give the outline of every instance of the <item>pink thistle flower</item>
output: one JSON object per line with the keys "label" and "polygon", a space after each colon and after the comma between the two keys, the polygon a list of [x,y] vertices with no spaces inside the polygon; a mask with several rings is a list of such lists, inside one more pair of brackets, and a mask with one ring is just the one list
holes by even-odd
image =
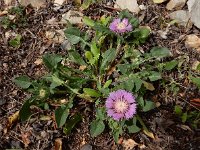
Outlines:
{"label": "pink thistle flower", "polygon": [[136,113],[136,103],[135,98],[131,93],[124,90],[116,90],[118,91],[111,92],[109,96],[106,101],[106,107],[108,116],[112,117],[113,119],[118,121],[124,119],[129,119],[133,117]]}
{"label": "pink thistle flower", "polygon": [[127,32],[132,31],[132,26],[129,22],[127,18],[122,19],[124,20],[118,19],[114,19],[112,23],[111,23],[109,27],[111,31],[112,30],[114,32],[119,33],[123,33]]}

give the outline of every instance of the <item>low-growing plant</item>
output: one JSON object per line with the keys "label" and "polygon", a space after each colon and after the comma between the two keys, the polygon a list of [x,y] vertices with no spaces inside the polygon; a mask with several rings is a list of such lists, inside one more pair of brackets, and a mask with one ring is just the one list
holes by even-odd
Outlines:
{"label": "low-growing plant", "polygon": [[137,49],[140,44],[144,44],[151,32],[149,28],[139,26],[139,21],[126,10],[121,12],[117,18],[101,16],[100,20],[95,21],[85,16],[83,21],[86,25],[86,32],[82,31],[75,27],[69,26],[65,31],[66,38],[71,42],[71,48],[67,52],[67,56],[63,56],[48,53],[43,56],[43,63],[48,69],[50,73],[37,80],[32,80],[26,76],[15,77],[14,81],[18,86],[31,93],[31,97],[26,100],[20,111],[20,116],[21,120],[27,120],[31,114],[31,106],[34,105],[48,110],[50,104],[55,100],[64,98],[68,100],[55,110],[55,119],[58,127],[65,125],[63,129],[64,133],[69,133],[76,123],[82,120],[83,115],[79,112],[73,116],[69,111],[77,105],[77,99],[92,103],[95,116],[90,125],[90,132],[92,137],[96,137],[103,132],[107,124],[111,130],[113,136],[116,142],[121,134],[125,131],[132,133],[136,133],[142,129],[145,134],[153,138],[154,136],[145,125],[140,116],[140,113],[150,111],[156,107],[153,101],[148,98],[144,98],[144,95],[156,89],[152,82],[161,80],[163,71],[170,70],[175,66],[175,62],[162,63],[163,58],[172,56],[170,52],[167,48],[155,47],[146,52],[142,52]]}
{"label": "low-growing plant", "polygon": [[[1,24],[3,28],[7,29],[8,28],[15,29],[17,27],[23,27],[27,25],[27,18],[25,14],[25,10],[24,7],[20,6],[16,6],[18,7],[12,7],[12,8],[8,10],[8,15],[2,18],[1,22],[0,20],[0,24]],[[13,16],[11,17],[10,17],[8,16]],[[14,17],[15,18],[11,18],[13,17]]]}

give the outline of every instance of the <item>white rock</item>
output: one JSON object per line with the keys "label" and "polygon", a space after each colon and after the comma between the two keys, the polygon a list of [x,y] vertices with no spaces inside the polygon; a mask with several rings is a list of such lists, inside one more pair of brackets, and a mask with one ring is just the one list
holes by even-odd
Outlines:
{"label": "white rock", "polygon": [[169,14],[169,17],[172,19],[174,19],[178,21],[179,25],[186,26],[184,27],[188,26],[186,27],[190,28],[192,27],[192,24],[190,20],[190,15],[188,11],[182,10],[177,10],[179,11],[175,11]]}
{"label": "white rock", "polygon": [[193,5],[190,14],[191,12],[191,20],[194,24],[194,25],[200,29],[200,0],[196,0]]}
{"label": "white rock", "polygon": [[34,7],[36,8],[45,7],[46,5],[46,0],[19,0],[19,2],[22,6],[26,6],[30,4]]}
{"label": "white rock", "polygon": [[67,23],[67,21],[65,20],[67,20],[72,24],[77,24],[82,23],[83,14],[81,12],[75,11],[69,10],[71,11],[69,11],[65,14],[62,15],[62,18],[61,23]]}
{"label": "white rock", "polygon": [[137,12],[138,14],[140,10],[138,5],[137,0],[116,0],[116,2],[114,6],[114,8],[127,9],[132,12],[137,14]]}
{"label": "white rock", "polygon": [[170,0],[167,5],[166,8],[169,10],[177,9],[181,9],[183,6],[184,8],[184,6],[186,2],[186,0]]}

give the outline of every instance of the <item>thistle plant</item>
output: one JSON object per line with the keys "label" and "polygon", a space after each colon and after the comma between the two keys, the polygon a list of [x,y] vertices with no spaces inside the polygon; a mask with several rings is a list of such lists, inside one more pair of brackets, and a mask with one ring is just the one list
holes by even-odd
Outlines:
{"label": "thistle plant", "polygon": [[[165,57],[170,57],[170,51],[166,48],[154,47],[146,53],[140,52],[137,48],[140,44],[144,44],[150,34],[150,30],[144,27],[140,27],[137,19],[126,10],[121,12],[117,18],[102,16],[100,20],[95,21],[85,16],[83,20],[87,28],[86,32],[82,32],[77,28],[69,25],[65,32],[66,37],[71,44],[71,49],[67,50],[67,56],[63,56],[48,53],[43,56],[43,63],[50,70],[48,74],[36,80],[32,80],[26,76],[15,77],[14,82],[19,86],[32,94],[32,96],[26,100],[20,111],[20,119],[27,120],[31,114],[31,106],[33,105],[47,110],[53,102],[63,98],[69,100],[65,103],[60,103],[60,107],[55,108],[55,119],[58,127],[63,127],[64,133],[68,134],[76,124],[85,116],[78,112],[73,116],[70,112],[71,109],[79,106],[72,101],[79,99],[93,104],[93,120],[91,120],[90,131],[92,137],[96,137],[104,131],[106,123],[108,125],[116,142],[121,134],[125,131],[132,133],[139,132],[142,128],[145,134],[152,137],[152,134],[145,125],[140,115],[156,107],[153,101],[142,98],[147,92],[155,90],[154,86],[152,82],[162,79],[162,74],[166,69],[166,63],[161,61]],[[87,31],[93,31],[93,36],[89,35]]]}

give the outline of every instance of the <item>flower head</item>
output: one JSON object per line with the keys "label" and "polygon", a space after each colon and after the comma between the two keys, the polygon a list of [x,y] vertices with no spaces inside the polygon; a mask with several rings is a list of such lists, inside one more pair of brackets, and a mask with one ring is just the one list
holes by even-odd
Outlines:
{"label": "flower head", "polygon": [[129,22],[127,18],[122,19],[124,20],[118,19],[114,19],[112,23],[111,23],[109,27],[111,31],[112,30],[114,32],[120,33],[124,33],[132,30],[132,26]]}
{"label": "flower head", "polygon": [[136,112],[136,107],[135,98],[131,93],[124,90],[116,90],[118,91],[111,92],[109,96],[106,101],[106,107],[108,116],[112,117],[113,119],[118,121],[124,119],[129,119],[133,117]]}

